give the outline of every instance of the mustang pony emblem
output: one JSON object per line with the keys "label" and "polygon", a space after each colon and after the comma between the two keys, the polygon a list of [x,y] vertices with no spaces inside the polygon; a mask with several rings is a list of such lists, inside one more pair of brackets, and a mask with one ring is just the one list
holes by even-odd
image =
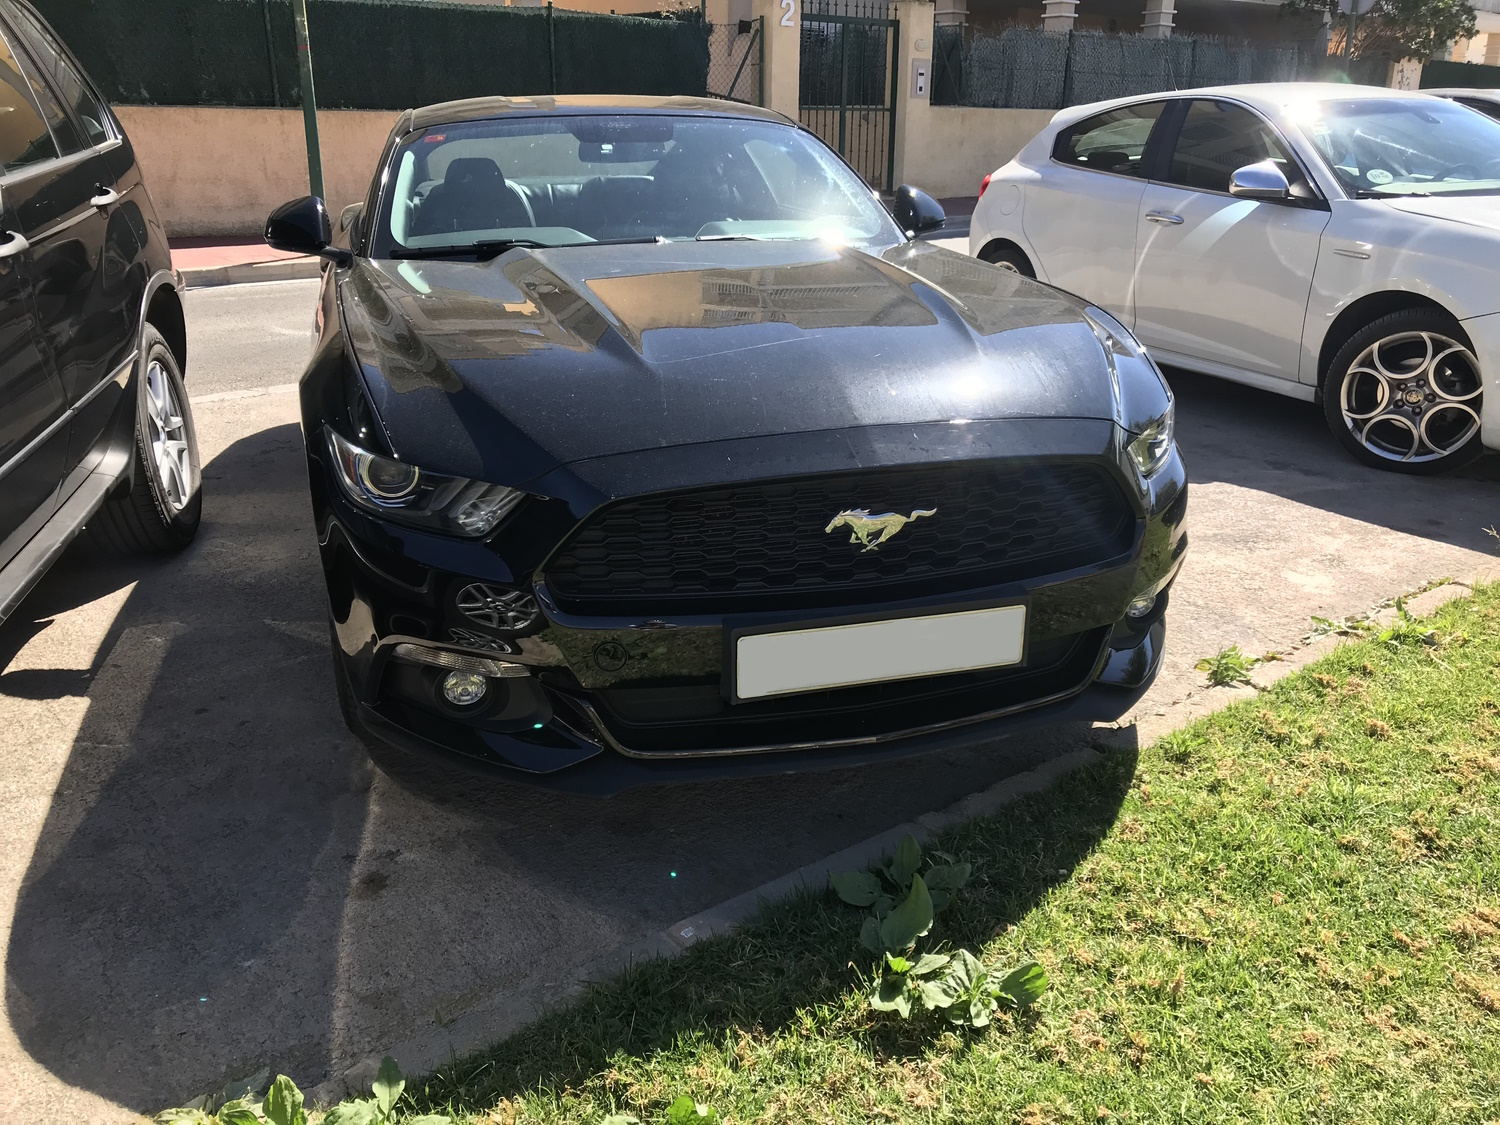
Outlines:
{"label": "mustang pony emblem", "polygon": [[863,552],[877,549],[884,542],[895,536],[907,524],[919,518],[936,515],[936,509],[916,509],[908,517],[892,512],[873,516],[868,509],[855,509],[839,512],[825,528],[825,535],[841,525],[851,528],[850,543],[864,543]]}

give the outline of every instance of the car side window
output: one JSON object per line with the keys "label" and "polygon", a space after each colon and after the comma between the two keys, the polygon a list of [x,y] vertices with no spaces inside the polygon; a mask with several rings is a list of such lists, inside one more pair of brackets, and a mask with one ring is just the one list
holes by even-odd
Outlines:
{"label": "car side window", "polygon": [[[93,147],[110,139],[105,122],[107,118],[102,103],[85,79],[68,60],[47,31],[23,7],[6,5],[13,22],[25,45],[51,86],[71,109],[84,130],[86,147]],[[76,138],[76,132],[69,125],[69,130]]]}
{"label": "car side window", "polygon": [[1167,103],[1158,101],[1116,108],[1080,121],[1059,135],[1053,155],[1059,162],[1078,167],[1133,176],[1143,176],[1142,162],[1151,132]]}
{"label": "car side window", "polygon": [[58,157],[58,149],[36,96],[5,39],[0,38],[0,165],[6,173]]}
{"label": "car side window", "polygon": [[1189,106],[1175,144],[1165,182],[1186,188],[1228,193],[1231,174],[1242,167],[1269,159],[1275,161],[1292,185],[1302,179],[1302,173],[1271,126],[1250,110],[1232,103],[1205,99],[1194,99]]}
{"label": "car side window", "polygon": [[1475,98],[1456,97],[1452,99],[1469,108],[1474,109],[1492,118],[1500,119],[1500,103],[1497,103]]}

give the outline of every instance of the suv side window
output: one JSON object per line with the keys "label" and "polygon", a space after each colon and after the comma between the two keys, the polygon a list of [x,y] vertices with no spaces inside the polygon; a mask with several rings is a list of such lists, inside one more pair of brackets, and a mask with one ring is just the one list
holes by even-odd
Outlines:
{"label": "suv side window", "polygon": [[1164,182],[1190,189],[1228,193],[1231,174],[1241,167],[1269,159],[1275,161],[1291,185],[1303,180],[1301,171],[1271,126],[1250,110],[1232,103],[1195,98],[1187,108]]}
{"label": "suv side window", "polygon": [[29,82],[4,39],[0,37],[0,167],[7,173],[57,157],[59,153],[46,119]]}
{"label": "suv side window", "polygon": [[93,147],[110,140],[106,124],[107,116],[102,104],[82,75],[76,70],[47,32],[23,6],[5,5],[26,47],[52,86],[71,109],[84,130],[86,147]]}
{"label": "suv side window", "polygon": [[1143,175],[1143,158],[1151,132],[1167,103],[1158,101],[1116,108],[1078,122],[1058,136],[1052,156],[1061,163],[1083,168],[1139,177]]}

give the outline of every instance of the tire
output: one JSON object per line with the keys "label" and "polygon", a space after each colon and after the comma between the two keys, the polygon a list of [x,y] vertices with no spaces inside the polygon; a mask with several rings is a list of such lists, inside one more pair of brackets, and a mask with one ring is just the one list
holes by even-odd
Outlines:
{"label": "tire", "polygon": [[109,499],[89,526],[90,537],[110,552],[125,554],[162,553],[180,550],[193,540],[200,524],[202,499],[201,468],[190,404],[178,362],[160,333],[148,323],[143,330],[143,357],[135,382],[136,396],[134,481],[129,492]]}
{"label": "tire", "polygon": [[1322,399],[1327,423],[1344,448],[1363,464],[1389,471],[1420,475],[1444,472],[1466,465],[1481,455],[1480,410],[1484,384],[1468,338],[1453,317],[1434,309],[1407,309],[1383,316],[1356,332],[1338,351],[1323,378]]}
{"label": "tire", "polygon": [[979,258],[988,263],[1032,279],[1036,277],[1034,268],[1025,254],[1014,246],[1001,243],[990,243],[980,253]]}

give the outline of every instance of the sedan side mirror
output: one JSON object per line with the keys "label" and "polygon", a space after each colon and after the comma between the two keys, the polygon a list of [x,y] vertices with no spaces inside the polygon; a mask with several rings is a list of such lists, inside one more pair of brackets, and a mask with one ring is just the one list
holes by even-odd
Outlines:
{"label": "sedan side mirror", "polygon": [[271,213],[267,221],[264,235],[266,243],[276,249],[298,254],[321,255],[343,266],[353,259],[348,250],[331,247],[332,231],[330,219],[323,200],[314,196],[307,196],[284,204]]}
{"label": "sedan side mirror", "polygon": [[892,214],[903,231],[912,234],[918,234],[941,228],[947,219],[944,210],[936,200],[922,190],[910,185],[902,185],[896,190]]}
{"label": "sedan side mirror", "polygon": [[1234,197],[1255,200],[1285,200],[1291,197],[1290,185],[1285,175],[1274,160],[1269,159],[1242,167],[1233,172],[1230,179],[1229,192]]}

